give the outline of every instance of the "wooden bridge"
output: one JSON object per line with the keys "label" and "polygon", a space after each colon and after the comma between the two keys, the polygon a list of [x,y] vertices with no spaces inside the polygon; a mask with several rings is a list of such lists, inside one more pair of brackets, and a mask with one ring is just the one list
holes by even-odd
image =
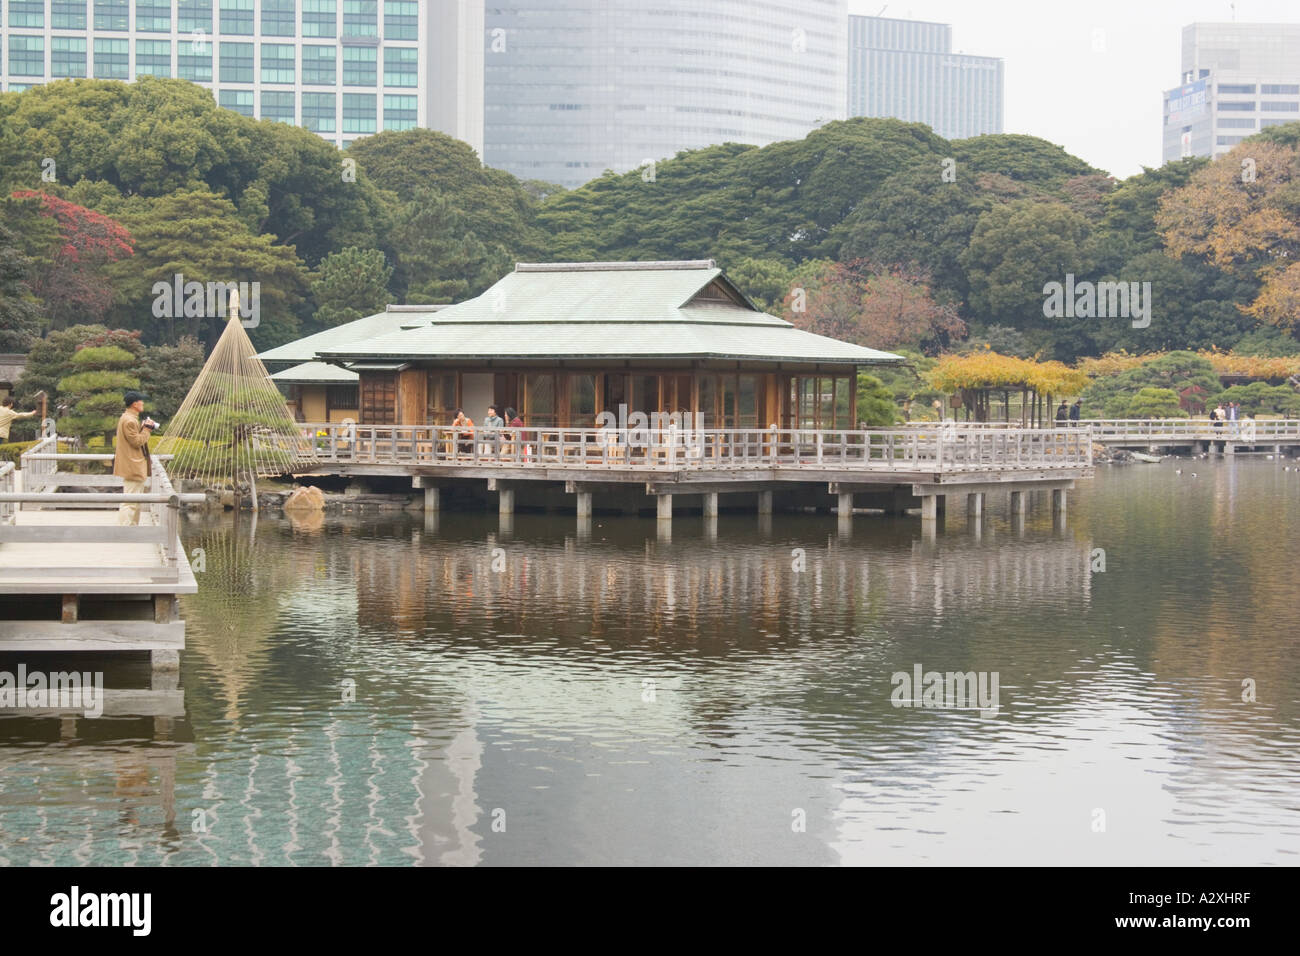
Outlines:
{"label": "wooden bridge", "polygon": [[[177,495],[159,456],[152,456],[152,475],[144,494],[122,494],[122,480],[109,474],[76,474],[59,466],[113,460],[111,454],[73,454],[59,451],[59,438],[49,435],[21,456],[21,472],[10,462],[0,463],[0,652],[82,651],[148,651],[156,669],[175,669],[184,643],[184,622],[179,619],[177,595],[196,592],[197,585],[179,538],[180,506],[204,501],[204,495]],[[118,526],[117,509],[126,502],[140,505],[140,518],[137,526]]]}
{"label": "wooden bridge", "polygon": [[971,513],[979,514],[988,491],[1008,491],[1013,511],[1024,512],[1028,490],[1051,490],[1055,510],[1064,514],[1066,490],[1092,473],[1092,445],[1086,429],[1012,429],[959,426],[955,423],[877,430],[622,428],[595,429],[543,428],[461,431],[445,426],[331,424],[304,425],[314,440],[319,465],[311,473],[356,476],[407,476],[424,491],[426,510],[439,510],[442,492],[458,482],[486,481],[503,516],[514,513],[516,490],[535,490],[541,484],[562,485],[580,519],[592,515],[593,493],[643,488],[661,519],[672,518],[674,496],[700,495],[704,516],[717,515],[720,494],[755,494],[759,513],[771,513],[776,493],[786,495],[796,507],[830,494],[842,518],[851,514],[855,504],[896,512],[919,506],[924,520],[939,520],[949,495],[964,495]]}
{"label": "wooden bridge", "polygon": [[1186,448],[1196,453],[1216,451],[1231,455],[1244,451],[1263,450],[1280,455],[1284,448],[1300,448],[1300,419],[1242,419],[1217,423],[1202,419],[1158,419],[1138,420],[1092,419],[1079,422],[1079,427],[1088,427],[1095,442],[1114,447],[1147,447],[1157,449]]}

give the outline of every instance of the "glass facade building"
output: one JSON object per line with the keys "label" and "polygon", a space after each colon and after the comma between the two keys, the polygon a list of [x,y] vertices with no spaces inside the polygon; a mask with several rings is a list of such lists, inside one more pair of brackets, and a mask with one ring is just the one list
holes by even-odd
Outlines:
{"label": "glass facade building", "polygon": [[210,88],[218,104],[251,117],[302,125],[339,146],[377,131],[427,126],[445,131],[482,151],[482,0],[145,0],[0,0],[0,91],[15,91],[65,78],[135,79],[142,76],[176,77]]}
{"label": "glass facade building", "polygon": [[484,160],[517,176],[575,187],[611,169],[621,173],[684,150],[729,142],[761,145],[802,137],[817,125],[845,117],[847,0],[770,0],[761,4],[737,0],[502,0],[485,11]]}
{"label": "glass facade building", "polygon": [[1162,158],[1165,163],[1189,156],[1217,157],[1260,129],[1300,120],[1300,24],[1196,23],[1184,27],[1182,37],[1182,85],[1163,92],[1162,133]]}
{"label": "glass facade building", "polygon": [[945,139],[960,139],[1003,132],[1004,66],[1002,59],[953,53],[950,24],[850,15],[848,26],[848,112],[849,116],[888,117],[926,124]]}

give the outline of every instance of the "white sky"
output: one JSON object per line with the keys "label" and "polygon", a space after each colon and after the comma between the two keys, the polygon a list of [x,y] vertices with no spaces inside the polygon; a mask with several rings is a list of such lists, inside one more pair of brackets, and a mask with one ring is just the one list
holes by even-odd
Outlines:
{"label": "white sky", "polygon": [[[951,23],[953,52],[1000,57],[1005,61],[1004,132],[1031,134],[1062,146],[1069,152],[1121,179],[1161,164],[1162,91],[1180,84],[1181,27],[1193,22],[1228,22],[1235,18],[1228,0],[890,0],[849,0],[849,13]],[[1300,5],[1294,0],[1237,0],[1235,19],[1242,22],[1300,22]],[[1104,30],[1104,52],[1094,52],[1094,30]]]}

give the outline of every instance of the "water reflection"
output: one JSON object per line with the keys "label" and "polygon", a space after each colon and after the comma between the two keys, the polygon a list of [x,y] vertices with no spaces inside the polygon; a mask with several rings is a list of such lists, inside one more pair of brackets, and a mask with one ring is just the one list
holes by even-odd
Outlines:
{"label": "water reflection", "polygon": [[[675,519],[670,536],[656,520],[518,515],[504,528],[494,514],[302,520],[263,517],[254,529],[218,521],[185,528],[186,547],[206,555],[200,593],[184,602],[189,644],[182,660],[185,715],[64,722],[19,716],[0,720],[0,853],[7,862],[300,863],[773,862],[1288,862],[1300,843],[1291,797],[1297,780],[1296,568],[1266,543],[1297,533],[1296,479],[1259,462],[1197,463],[1198,479],[1180,481],[1165,467],[1105,471],[1072,498],[1069,524],[1055,523],[1044,496],[1021,522],[991,501],[983,518],[950,517],[930,535],[917,520],[856,516],[847,534],[837,518],[737,515]],[[892,707],[890,675],[917,665],[940,671],[997,671],[1002,679],[999,716]],[[1257,702],[1241,701],[1241,680],[1255,675]]]}

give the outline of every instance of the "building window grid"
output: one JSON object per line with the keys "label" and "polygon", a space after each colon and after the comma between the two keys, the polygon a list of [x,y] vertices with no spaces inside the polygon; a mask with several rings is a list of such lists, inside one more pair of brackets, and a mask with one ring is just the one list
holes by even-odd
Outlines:
{"label": "building window grid", "polygon": [[213,7],[212,0],[178,0],[177,18],[178,22],[178,31],[187,34],[211,34],[213,24]]}
{"label": "building window grid", "polygon": [[413,88],[418,86],[418,49],[414,47],[398,47],[384,46],[384,86]]}
{"label": "building window grid", "polygon": [[219,46],[219,78],[221,83],[252,83],[254,79],[254,44],[246,42],[223,42]]}
{"label": "building window grid", "polygon": [[295,122],[295,94],[288,91],[274,91],[266,90],[261,92],[261,118],[291,124]]}
{"label": "building window grid", "polygon": [[87,26],[87,0],[75,0],[75,2],[65,2],[65,0],[54,0],[51,4],[51,26],[55,29],[78,30],[85,30]]}
{"label": "building window grid", "polygon": [[342,93],[342,132],[349,133],[372,134],[376,132],[376,94],[356,93]]}
{"label": "building window grid", "polygon": [[66,37],[56,36],[51,38],[51,63],[50,72],[52,78],[87,78],[87,48],[86,39],[81,37]]}
{"label": "building window grid", "polygon": [[263,36],[292,37],[296,35],[296,0],[262,0],[261,7],[261,32]]}
{"label": "building window grid", "polygon": [[219,24],[221,33],[227,35],[250,36],[254,35],[254,0],[219,0]]}
{"label": "building window grid", "polygon": [[113,38],[95,37],[94,41],[93,56],[94,62],[93,69],[95,79],[116,79],[125,80],[129,78],[129,41],[124,38]]}
{"label": "building window grid", "polygon": [[406,130],[415,128],[418,124],[418,96],[409,94],[385,94],[383,98],[384,104],[384,130]]}
{"label": "building window grid", "polygon": [[361,37],[378,37],[378,0],[343,0],[343,34],[344,38]]}
{"label": "building window grid", "polygon": [[250,118],[254,118],[253,94],[251,90],[235,90],[223,89],[218,92],[218,102],[221,107],[235,111]]}
{"label": "building window grid", "polygon": [[337,37],[337,5],[335,0],[302,0],[301,28],[303,37],[313,37],[332,38]]}
{"label": "building window grid", "polygon": [[42,29],[45,25],[44,17],[45,7],[44,0],[9,0],[7,25],[11,28],[28,29]]}
{"label": "building window grid", "polygon": [[418,40],[418,3],[411,0],[400,0],[396,2],[388,0],[384,3],[384,40]]}
{"label": "building window grid", "polygon": [[344,46],[343,54],[342,82],[344,86],[366,86],[373,87],[377,85],[377,49],[372,47],[358,47]]}
{"label": "building window grid", "polygon": [[302,61],[302,84],[307,85],[336,85],[336,52],[335,47],[304,44],[301,51]]}
{"label": "building window grid", "polygon": [[163,77],[171,77],[171,40],[137,39],[136,44],[135,76],[149,75]]}
{"label": "building window grid", "polygon": [[304,92],[302,96],[302,125],[310,131],[318,133],[333,133],[337,131],[336,114],[336,97],[334,93]]}
{"label": "building window grid", "polygon": [[171,3],[152,0],[137,0],[135,7],[135,21],[134,28],[136,32],[171,33]]}
{"label": "building window grid", "polygon": [[261,48],[261,58],[260,77],[262,83],[281,84],[293,84],[295,80],[294,60],[295,48],[292,44],[262,43]]}

